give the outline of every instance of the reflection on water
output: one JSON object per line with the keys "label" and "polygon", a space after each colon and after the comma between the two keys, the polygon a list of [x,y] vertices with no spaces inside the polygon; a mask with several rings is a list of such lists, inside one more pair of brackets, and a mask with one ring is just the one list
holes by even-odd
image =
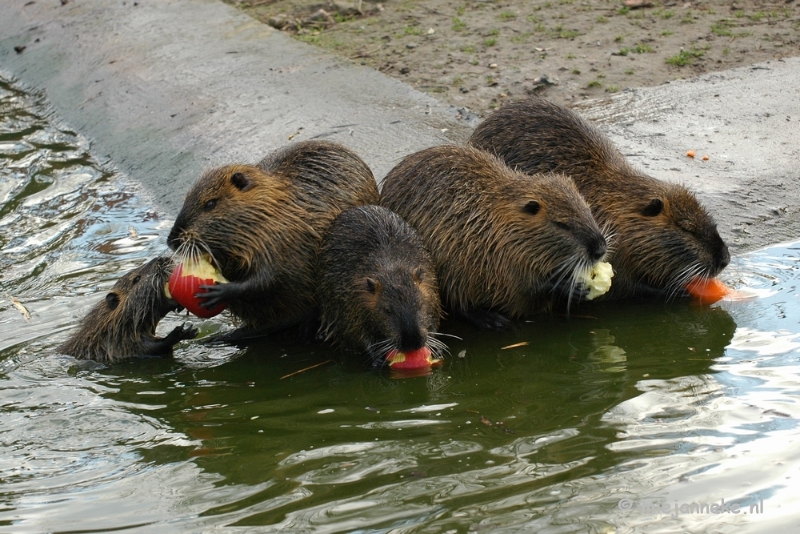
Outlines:
{"label": "reflection on water", "polygon": [[[202,531],[238,527],[245,531],[542,532],[769,532],[790,524],[800,456],[797,440],[800,330],[797,296],[797,248],[777,247],[741,258],[729,269],[730,283],[757,291],[759,299],[700,307],[684,303],[601,303],[581,309],[572,318],[539,318],[504,332],[477,333],[461,323],[446,323],[447,331],[463,339],[450,342],[451,357],[428,377],[402,380],[336,363],[336,355],[321,345],[298,346],[282,336],[240,348],[182,342],[172,359],[141,359],[106,367],[56,354],[54,348],[118,275],[163,252],[169,224],[150,209],[147,194],[91,159],[88,141],[48,120],[38,99],[0,81],[0,481],[0,531],[17,532],[108,530],[140,527],[148,532]],[[752,502],[762,503],[761,513],[680,513],[682,503],[738,501],[747,512]],[[13,295],[32,313],[28,322],[10,300]],[[200,323],[205,334],[223,326],[218,320]],[[185,318],[173,315],[159,328],[170,329]]]}

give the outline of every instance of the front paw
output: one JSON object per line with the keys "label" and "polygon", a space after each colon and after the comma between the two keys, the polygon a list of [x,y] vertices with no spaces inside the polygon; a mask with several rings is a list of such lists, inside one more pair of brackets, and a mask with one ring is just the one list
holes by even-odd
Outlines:
{"label": "front paw", "polygon": [[211,309],[226,303],[238,296],[238,291],[236,291],[236,284],[232,283],[226,283],[224,284],[216,283],[212,285],[201,285],[198,289],[203,290],[195,294],[195,298],[200,301],[200,306],[206,309]]}
{"label": "front paw", "polygon": [[165,339],[171,344],[173,345],[179,342],[179,341],[193,339],[198,335],[198,330],[192,324],[187,322],[179,326],[175,327]]}

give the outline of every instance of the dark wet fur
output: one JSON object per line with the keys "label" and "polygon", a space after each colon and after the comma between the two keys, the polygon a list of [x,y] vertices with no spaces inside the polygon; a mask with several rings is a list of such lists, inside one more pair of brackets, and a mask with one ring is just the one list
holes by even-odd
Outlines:
{"label": "dark wet fur", "polygon": [[118,280],[107,295],[92,308],[83,320],[79,330],[67,341],[58,348],[59,352],[83,359],[89,359],[110,363],[134,356],[163,356],[171,353],[173,345],[182,340],[194,338],[198,331],[188,324],[177,327],[163,339],[155,335],[156,325],[168,312],[178,309],[178,303],[164,296],[164,288],[172,269],[171,259],[160,256],[142,266],[127,273]]}
{"label": "dark wet fur", "polygon": [[716,276],[730,261],[728,249],[718,233],[715,222],[692,193],[680,185],[657,180],[632,167],[606,136],[571,110],[540,98],[531,98],[507,104],[480,124],[471,137],[470,144],[496,155],[512,167],[526,173],[557,172],[571,176],[591,207],[597,223],[614,237],[608,260],[612,264],[615,274],[610,291],[602,299],[642,296],[670,297],[682,294],[687,281],[697,277],[708,278]]}
{"label": "dark wet fur", "polygon": [[447,347],[435,337],[441,314],[441,306],[433,264],[419,236],[402,218],[389,210],[378,206],[364,206],[350,209],[336,219],[324,241],[320,258],[319,302],[322,312],[322,335],[346,349],[354,349],[367,354],[373,364],[382,365],[388,352],[393,349],[402,352],[428,347],[434,355],[440,355]]}
{"label": "dark wet fur", "polygon": [[291,145],[265,158],[256,165],[230,165],[206,172],[189,192],[168,239],[169,246],[183,257],[208,253],[230,283],[213,286],[204,304],[209,307],[227,301],[230,312],[241,320],[241,327],[230,338],[258,336],[315,321],[317,307],[315,301],[317,256],[323,235],[339,213],[353,206],[375,203],[378,197],[377,185],[370,169],[355,153],[338,144],[321,141],[308,141]]}
{"label": "dark wet fur", "polygon": [[481,327],[496,328],[508,324],[508,318],[518,318],[550,310],[557,301],[565,300],[568,307],[572,298],[584,295],[577,283],[577,274],[601,258],[606,253],[606,241],[591,215],[589,208],[570,179],[560,174],[527,175],[510,169],[494,156],[471,147],[437,146],[408,156],[389,173],[383,183],[381,204],[401,215],[420,234],[434,261],[445,307],[467,318]]}

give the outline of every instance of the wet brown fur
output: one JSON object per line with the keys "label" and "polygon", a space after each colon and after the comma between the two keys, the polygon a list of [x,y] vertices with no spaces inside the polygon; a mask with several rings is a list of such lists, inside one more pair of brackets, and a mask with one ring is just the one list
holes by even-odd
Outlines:
{"label": "wet brown fur", "polygon": [[390,350],[406,352],[427,346],[433,354],[439,354],[447,348],[432,336],[438,327],[441,314],[441,305],[433,263],[418,234],[400,217],[386,208],[375,206],[362,206],[345,211],[336,219],[324,241],[320,258],[319,300],[322,314],[322,333],[327,340],[336,342],[342,347],[361,351],[369,355],[374,364],[381,365]]}
{"label": "wet brown fur", "polygon": [[[527,175],[510,169],[494,156],[471,147],[437,146],[408,156],[389,172],[383,183],[381,204],[401,215],[421,236],[433,258],[445,307],[470,318],[474,310],[485,310],[516,318],[551,309],[555,298],[563,296],[565,285],[568,300],[575,288],[574,273],[598,260],[606,251],[606,241],[591,215],[589,208],[569,178],[559,174]],[[480,326],[503,326],[486,324]]]}
{"label": "wet brown fur", "polygon": [[164,288],[171,272],[172,264],[169,258],[161,257],[152,260],[142,266],[127,273],[118,280],[104,299],[96,304],[84,318],[78,331],[59,347],[59,352],[83,359],[89,359],[110,363],[134,356],[160,356],[169,354],[174,344],[182,340],[194,338],[198,332],[188,324],[177,327],[163,339],[155,335],[156,325],[169,312],[178,308],[178,303],[165,297]]}
{"label": "wet brown fur", "polygon": [[591,207],[596,221],[613,236],[608,260],[615,271],[611,289],[604,299],[638,296],[670,296],[678,294],[692,277],[715,277],[729,262],[729,254],[713,220],[691,192],[681,185],[660,181],[632,167],[606,136],[571,110],[540,98],[532,98],[508,104],[488,117],[473,133],[469,144],[499,156],[511,167],[527,173],[558,172],[571,176]]}
{"label": "wet brown fur", "polygon": [[214,286],[215,298],[206,300],[206,304],[227,301],[229,310],[243,322],[239,333],[268,333],[301,323],[315,314],[316,260],[322,237],[338,214],[349,207],[376,202],[378,197],[377,185],[370,169],[355,153],[338,144],[322,141],[307,141],[291,145],[265,158],[256,165],[229,165],[205,173],[188,193],[168,240],[169,246],[184,255],[208,253],[230,283]]}

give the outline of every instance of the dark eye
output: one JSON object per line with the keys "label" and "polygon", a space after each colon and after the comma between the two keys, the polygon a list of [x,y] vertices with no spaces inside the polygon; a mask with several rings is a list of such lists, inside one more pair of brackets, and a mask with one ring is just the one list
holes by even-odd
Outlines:
{"label": "dark eye", "polygon": [[663,209],[663,204],[662,200],[658,198],[653,198],[650,202],[642,211],[643,216],[651,217],[659,215]]}
{"label": "dark eye", "polygon": [[217,203],[217,199],[211,199],[204,204],[203,209],[206,211],[210,211],[215,208],[215,207]]}
{"label": "dark eye", "polygon": [[141,279],[141,275],[137,275],[133,278],[132,283],[133,285],[137,284]]}
{"label": "dark eye", "polygon": [[119,296],[115,293],[111,292],[106,295],[106,303],[110,310],[114,310],[118,306],[120,301]]}
{"label": "dark eye", "polygon": [[541,207],[539,202],[535,200],[530,200],[532,201],[527,202],[523,208],[524,212],[531,215],[535,215],[539,212]]}
{"label": "dark eye", "polygon": [[554,223],[557,227],[562,229],[566,231],[570,231],[570,226],[566,223],[558,221],[554,222]]}
{"label": "dark eye", "polygon": [[373,280],[367,277],[366,282],[366,288],[369,293],[374,294],[376,291],[376,282]]}

